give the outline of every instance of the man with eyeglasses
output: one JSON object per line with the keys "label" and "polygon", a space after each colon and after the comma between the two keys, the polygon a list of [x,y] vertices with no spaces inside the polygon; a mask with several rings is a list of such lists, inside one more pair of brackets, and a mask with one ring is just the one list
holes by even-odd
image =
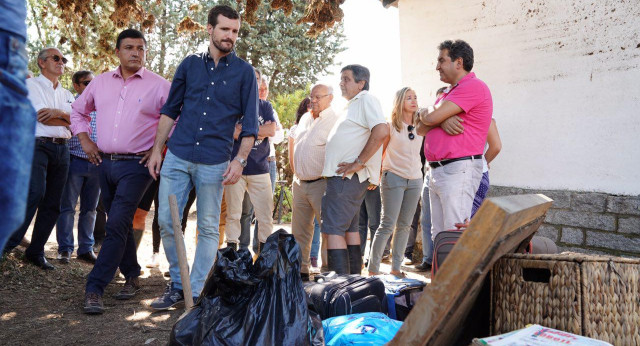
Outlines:
{"label": "man with eyeglasses", "polygon": [[327,178],[326,192],[322,200],[322,233],[327,245],[328,269],[341,274],[360,274],[362,269],[361,247],[358,226],[360,208],[369,184],[379,185],[380,180],[382,157],[382,144],[389,135],[389,128],[378,100],[368,93],[370,73],[366,67],[359,65],[349,65],[342,68],[340,86],[343,95],[348,101],[345,111],[329,134],[326,146],[325,163],[322,175]]}
{"label": "man with eyeglasses", "polygon": [[[73,230],[76,204],[80,196],[80,211],[78,219],[77,234],[78,242],[77,259],[94,264],[96,259],[93,249],[94,241],[93,233],[96,217],[96,209],[100,192],[99,168],[90,162],[81,145],[77,136],[73,136],[69,141],[70,162],[67,182],[63,191],[60,214],[57,221],[56,230],[56,237],[58,244],[58,260],[62,263],[69,263],[74,247]],[[73,87],[78,94],[76,98],[80,96],[95,76],[91,71],[78,71],[73,74],[72,79]],[[97,142],[95,112],[90,112],[90,137],[93,142]]]}
{"label": "man with eyeglasses", "polygon": [[322,176],[325,160],[325,148],[329,133],[337,121],[338,116],[330,105],[333,99],[333,90],[329,85],[317,84],[312,89],[309,97],[311,110],[302,116],[294,132],[289,137],[293,151],[289,154],[294,176],[292,187],[293,196],[292,217],[292,233],[300,246],[302,255],[301,276],[304,282],[309,280],[310,255],[314,230],[314,218],[321,220],[322,197],[326,189],[326,181]]}
{"label": "man with eyeglasses", "polygon": [[470,219],[474,198],[482,177],[483,163],[482,157],[493,112],[492,96],[486,84],[476,77],[475,73],[471,72],[474,60],[473,51],[469,44],[461,40],[452,41],[448,40],[440,43],[436,69],[440,74],[440,80],[451,86],[436,101],[435,106],[420,111],[418,134],[425,135],[424,151],[430,167],[428,183],[431,217],[431,235],[433,240],[442,231],[455,228],[457,223],[465,223]]}
{"label": "man with eyeglasses", "polygon": [[71,135],[68,127],[70,123],[69,115],[74,98],[70,91],[64,89],[59,81],[59,77],[63,74],[67,60],[58,48],[48,47],[40,51],[37,58],[37,63],[41,73],[38,77],[28,79],[26,83],[29,93],[29,97],[37,113],[37,120],[35,134],[35,147],[32,165],[26,213],[23,223],[14,233],[10,239],[5,250],[9,251],[19,244],[23,238],[37,210],[36,218],[32,233],[31,242],[24,253],[26,261],[45,270],[56,269],[46,259],[44,255],[44,247],[52,231],[60,212],[60,203],[62,194],[67,178],[69,166],[69,153],[67,142]]}
{"label": "man with eyeglasses", "polygon": [[[107,213],[106,235],[92,271],[88,275],[85,291],[84,310],[85,314],[102,314],[104,310],[102,298],[105,288],[112,280],[118,267],[126,280],[123,288],[114,295],[115,299],[124,300],[133,298],[140,288],[139,277],[141,268],[138,264],[132,226],[135,211],[152,180],[151,176],[145,164],[149,156],[160,117],[160,111],[168,96],[170,83],[162,77],[144,68],[148,44],[141,31],[127,28],[118,35],[115,49],[120,65],[114,70],[106,72],[94,78],[73,105],[71,129],[78,139],[90,163],[99,166],[100,173],[101,198]],[[96,123],[97,143],[90,138],[90,114],[96,112]]]}

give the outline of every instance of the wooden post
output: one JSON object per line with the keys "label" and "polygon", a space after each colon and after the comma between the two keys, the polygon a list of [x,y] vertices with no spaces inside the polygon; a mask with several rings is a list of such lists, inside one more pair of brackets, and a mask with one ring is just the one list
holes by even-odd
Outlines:
{"label": "wooden post", "polygon": [[193,306],[193,299],[190,281],[189,268],[186,254],[186,250],[180,222],[180,213],[178,209],[177,200],[175,195],[171,194],[169,197],[169,202],[172,220],[177,253],[180,270],[182,284],[185,304],[185,309],[188,310]]}

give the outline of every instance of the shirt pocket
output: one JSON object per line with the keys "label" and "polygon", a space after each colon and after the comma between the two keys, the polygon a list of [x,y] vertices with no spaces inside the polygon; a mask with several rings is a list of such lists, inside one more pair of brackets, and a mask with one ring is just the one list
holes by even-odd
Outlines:
{"label": "shirt pocket", "polygon": [[[232,107],[239,107],[241,104],[241,85],[239,81],[231,81],[222,79],[215,83],[214,93],[218,101],[228,105]],[[245,110],[241,109],[238,111],[242,112]]]}

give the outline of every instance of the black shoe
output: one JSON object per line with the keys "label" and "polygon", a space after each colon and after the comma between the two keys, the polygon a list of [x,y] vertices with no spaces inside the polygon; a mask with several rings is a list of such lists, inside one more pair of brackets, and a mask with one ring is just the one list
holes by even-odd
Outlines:
{"label": "black shoe", "polygon": [[61,264],[67,264],[70,262],[71,256],[71,252],[67,251],[63,251],[59,253],[58,254],[57,258]]}
{"label": "black shoe", "polygon": [[96,314],[100,314],[104,313],[104,308],[102,298],[99,294],[93,292],[89,292],[85,294],[85,304],[83,310],[85,314],[95,315]]}
{"label": "black shoe", "polygon": [[116,300],[127,300],[133,298],[140,289],[138,277],[131,278],[127,278],[123,287],[120,291],[113,296]]}
{"label": "black shoe", "polygon": [[77,255],[77,259],[80,260],[93,264],[95,264],[97,258],[94,252],[93,251],[89,251],[89,252]]}
{"label": "black shoe", "polygon": [[30,263],[34,265],[39,267],[44,270],[54,270],[55,268],[53,265],[48,262],[44,256],[31,257],[25,256],[25,260]]}
{"label": "black shoe", "polygon": [[419,271],[430,271],[432,267],[431,263],[425,262],[423,262],[415,266],[415,269]]}

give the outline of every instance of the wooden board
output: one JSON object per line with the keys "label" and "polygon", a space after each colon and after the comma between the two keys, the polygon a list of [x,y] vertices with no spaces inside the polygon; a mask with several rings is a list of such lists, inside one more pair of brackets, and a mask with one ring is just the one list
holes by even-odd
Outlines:
{"label": "wooden board", "polygon": [[532,236],[543,221],[547,211],[552,204],[552,200],[541,194],[534,194],[490,198],[486,199],[466,230],[418,301],[394,338],[389,345],[451,345],[460,331],[460,326],[474,303],[486,275],[496,261],[505,254],[512,252],[523,242]]}

